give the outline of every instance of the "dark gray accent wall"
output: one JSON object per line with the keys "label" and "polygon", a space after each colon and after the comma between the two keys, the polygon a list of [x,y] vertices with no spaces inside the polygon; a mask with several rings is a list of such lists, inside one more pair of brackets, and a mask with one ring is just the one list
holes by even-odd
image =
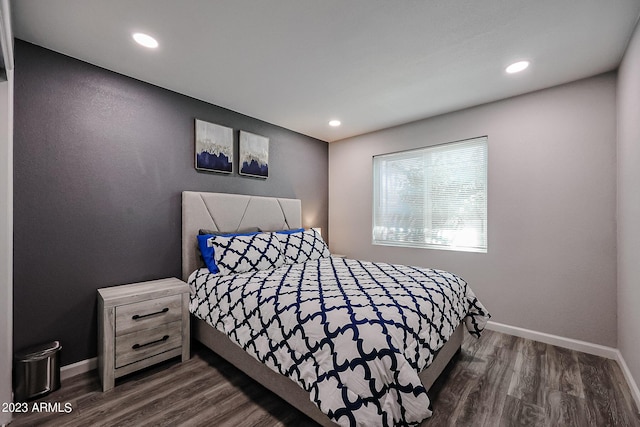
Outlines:
{"label": "dark gray accent wall", "polygon": [[[181,275],[181,191],[186,190],[222,192],[296,198],[302,199],[304,227],[316,226],[328,231],[328,144],[253,118],[114,73],[16,39],[15,51],[14,204],[14,341],[16,350],[53,339],[62,341],[62,365],[96,356],[96,289],[107,286]],[[238,130],[244,130],[270,138],[269,179],[261,179],[196,171],[194,167],[194,118],[233,128],[237,154]]]}

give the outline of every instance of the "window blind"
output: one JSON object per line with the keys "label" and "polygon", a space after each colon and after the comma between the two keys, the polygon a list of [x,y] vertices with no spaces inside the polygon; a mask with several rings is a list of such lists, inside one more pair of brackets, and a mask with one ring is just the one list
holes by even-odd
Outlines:
{"label": "window blind", "polygon": [[373,161],[374,185],[373,244],[483,252],[487,252],[487,170],[488,146],[487,136],[397,153],[374,156]]}

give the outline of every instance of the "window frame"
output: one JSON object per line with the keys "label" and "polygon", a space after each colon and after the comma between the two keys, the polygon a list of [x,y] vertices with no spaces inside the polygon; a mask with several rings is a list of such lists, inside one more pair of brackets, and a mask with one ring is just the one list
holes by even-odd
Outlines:
{"label": "window frame", "polygon": [[[488,240],[489,236],[488,227],[488,185],[489,139],[487,135],[480,136],[389,153],[380,154],[372,156],[372,176],[373,186],[371,239],[372,245],[381,246],[404,247],[480,253],[488,253]],[[476,228],[484,232],[481,236],[480,243],[476,245],[456,245],[451,243],[441,244],[426,241],[420,242],[386,239],[376,238],[377,218],[383,215],[376,210],[381,208],[380,200],[381,194],[380,169],[377,165],[377,161],[385,158],[408,159],[412,158],[411,153],[417,153],[414,158],[423,157],[423,165],[427,163],[424,158],[437,151],[443,152],[442,148],[449,145],[468,145],[479,144],[483,150],[484,164],[478,168],[483,175],[484,190],[483,195],[483,202],[484,218],[480,218],[482,222],[481,226]],[[432,187],[426,184],[429,177],[425,177],[422,189],[426,193],[423,198],[422,213],[423,221],[432,220],[434,213],[429,201],[432,197]]]}

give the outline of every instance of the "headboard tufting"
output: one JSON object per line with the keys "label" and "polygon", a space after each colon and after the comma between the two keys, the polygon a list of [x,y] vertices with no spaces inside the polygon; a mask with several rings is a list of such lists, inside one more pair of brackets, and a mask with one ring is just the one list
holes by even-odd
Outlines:
{"label": "headboard tufting", "polygon": [[252,227],[258,227],[265,231],[271,231],[300,228],[302,224],[301,217],[301,201],[297,199],[278,198],[222,193],[215,193],[184,191],[182,195],[182,272],[183,280],[187,281],[189,275],[195,270],[203,265],[198,252],[196,238],[200,229],[210,229],[219,231],[232,232]]}

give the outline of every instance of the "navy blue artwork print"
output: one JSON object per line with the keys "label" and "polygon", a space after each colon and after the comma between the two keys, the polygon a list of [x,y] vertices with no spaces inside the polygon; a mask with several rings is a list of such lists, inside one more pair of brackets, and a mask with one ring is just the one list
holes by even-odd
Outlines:
{"label": "navy blue artwork print", "polygon": [[252,134],[248,132],[240,131],[240,174],[263,178],[267,178],[269,173],[268,161],[269,153],[269,139],[263,136]]}
{"label": "navy blue artwork print", "polygon": [[196,169],[201,170],[228,173],[233,173],[233,129],[196,119],[195,121],[196,125],[196,141],[195,145],[196,157]]}

